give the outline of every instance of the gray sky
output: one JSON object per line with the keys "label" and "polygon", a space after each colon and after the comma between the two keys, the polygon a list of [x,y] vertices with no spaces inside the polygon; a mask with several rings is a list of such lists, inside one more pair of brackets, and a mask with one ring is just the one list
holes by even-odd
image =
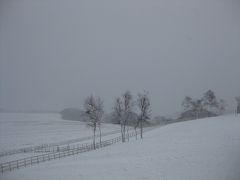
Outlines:
{"label": "gray sky", "polygon": [[240,0],[119,0],[0,0],[0,108],[22,110],[26,109],[53,110],[60,110],[66,107],[81,107],[86,96],[92,93],[103,98],[105,103],[105,109],[110,112],[114,99],[126,90],[130,90],[134,95],[145,90],[149,91],[154,115],[162,115],[181,111],[181,102],[185,95],[199,97],[209,89],[215,90],[217,96],[226,99],[229,105],[233,108],[234,97],[240,94],[240,85],[239,81],[240,67]]}

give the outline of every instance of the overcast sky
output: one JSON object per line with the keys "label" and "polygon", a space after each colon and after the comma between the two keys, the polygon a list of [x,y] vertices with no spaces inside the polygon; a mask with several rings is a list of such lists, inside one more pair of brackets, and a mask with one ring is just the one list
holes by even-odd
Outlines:
{"label": "overcast sky", "polygon": [[126,90],[130,90],[134,95],[145,90],[149,91],[154,115],[163,115],[182,111],[181,102],[186,95],[199,97],[209,89],[215,90],[216,95],[227,100],[228,104],[233,107],[234,97],[240,94],[240,0],[235,0],[0,0],[0,108],[19,110],[31,109],[48,110],[61,110],[66,107],[74,107],[81,108],[85,98],[92,93],[101,97],[104,101],[106,111],[110,111],[115,98],[120,95]]}

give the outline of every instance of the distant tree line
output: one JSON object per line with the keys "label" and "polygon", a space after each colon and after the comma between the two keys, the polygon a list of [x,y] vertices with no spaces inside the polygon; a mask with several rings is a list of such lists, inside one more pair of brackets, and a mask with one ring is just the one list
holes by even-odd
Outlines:
{"label": "distant tree line", "polygon": [[211,90],[207,90],[203,95],[203,97],[196,99],[191,98],[193,97],[187,96],[185,97],[182,103],[183,108],[184,106],[184,111],[179,118],[180,119],[186,119],[184,120],[191,119],[195,119],[207,117],[211,117],[223,114],[224,110],[225,112],[226,102],[222,99],[218,100],[215,95],[215,93]]}
{"label": "distant tree line", "polygon": [[75,108],[66,108],[60,112],[62,119],[66,120],[70,120],[83,121],[85,120],[84,116],[85,116],[84,110],[83,112],[82,110]]}

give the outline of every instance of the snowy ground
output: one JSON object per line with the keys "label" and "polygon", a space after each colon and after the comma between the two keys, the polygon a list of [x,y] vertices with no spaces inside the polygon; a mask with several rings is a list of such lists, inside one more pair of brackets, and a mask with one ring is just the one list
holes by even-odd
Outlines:
{"label": "snowy ground", "polygon": [[223,117],[201,119],[203,120],[190,121],[168,125],[146,133],[143,140],[134,140],[134,138],[128,143],[123,144],[121,143],[108,147],[94,151],[43,163],[11,172],[4,173],[0,178],[4,180],[36,180],[40,179],[51,180],[62,180],[69,179],[73,180],[77,179],[86,180],[100,179],[105,180],[110,179],[118,180],[127,179],[132,180],[136,179],[169,180],[240,180],[240,117],[228,116],[222,116]]}
{"label": "snowy ground", "polygon": [[[7,151],[13,149],[39,145],[43,144],[61,142],[67,140],[85,137],[88,136],[92,136],[92,129],[88,128],[85,123],[77,121],[62,120],[59,114],[37,114],[15,113],[0,113],[0,152]],[[108,132],[116,130],[119,130],[119,126],[115,125],[107,124],[103,124],[102,129],[102,133]]]}

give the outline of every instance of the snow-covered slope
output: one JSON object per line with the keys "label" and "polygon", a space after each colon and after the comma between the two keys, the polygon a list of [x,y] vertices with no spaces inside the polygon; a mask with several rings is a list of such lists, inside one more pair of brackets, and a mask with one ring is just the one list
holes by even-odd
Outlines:
{"label": "snow-covered slope", "polygon": [[[9,150],[19,148],[50,143],[61,142],[67,140],[85,137],[88,136],[92,136],[92,129],[88,128],[85,123],[77,121],[62,120],[59,114],[38,114],[16,113],[0,113],[0,152]],[[103,133],[116,130],[119,130],[119,126],[115,125],[107,124],[102,124],[102,131]]]}
{"label": "snow-covered slope", "polygon": [[0,179],[9,180],[43,180],[62,180],[69,179],[73,180],[77,179],[86,180],[100,179],[105,180],[118,180],[127,179],[132,180],[136,179],[169,180],[240,180],[240,117],[228,116],[221,116],[223,117],[209,118],[194,121],[190,121],[168,125],[146,133],[143,140],[137,140],[132,139],[129,143],[122,144],[122,143],[98,150],[44,163],[30,167],[3,174]]}

